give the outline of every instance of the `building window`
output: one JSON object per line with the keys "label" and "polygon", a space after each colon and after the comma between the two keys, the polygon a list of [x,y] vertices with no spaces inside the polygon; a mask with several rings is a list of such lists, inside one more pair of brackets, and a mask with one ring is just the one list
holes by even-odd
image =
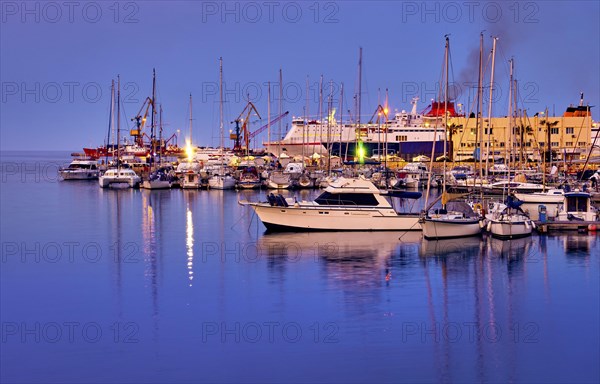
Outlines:
{"label": "building window", "polygon": [[[490,134],[490,135],[493,134],[493,128],[485,128],[484,134]],[[489,133],[488,132],[489,129]]]}
{"label": "building window", "polygon": [[501,147],[505,147],[505,143],[504,142],[500,142],[502,143],[499,143],[500,148]]}
{"label": "building window", "polygon": [[551,128],[551,134],[558,134],[559,132],[559,128],[555,127],[556,128]]}
{"label": "building window", "polygon": [[546,146],[545,145],[545,143],[543,142],[539,142],[539,146],[542,147]]}
{"label": "building window", "polygon": [[574,132],[574,128],[572,127],[566,127],[566,133],[569,134],[573,134]]}
{"label": "building window", "polygon": [[578,142],[578,146],[586,146],[586,142]]}
{"label": "building window", "polygon": [[573,142],[565,142],[565,146],[573,147],[571,146],[573,146]]}
{"label": "building window", "polygon": [[551,142],[551,147],[558,147],[559,145],[559,143],[557,142]]}

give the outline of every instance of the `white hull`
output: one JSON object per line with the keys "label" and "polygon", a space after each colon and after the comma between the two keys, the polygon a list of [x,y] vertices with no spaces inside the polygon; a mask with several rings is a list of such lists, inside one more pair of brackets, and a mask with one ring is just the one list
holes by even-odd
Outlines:
{"label": "white hull", "polygon": [[148,189],[169,189],[171,188],[171,184],[169,181],[165,180],[146,180],[142,182],[141,187],[141,188]]}
{"label": "white hull", "polygon": [[213,176],[208,181],[209,188],[221,190],[232,189],[234,188],[236,183],[235,179],[231,177]]}
{"label": "white hull", "polygon": [[545,206],[546,210],[546,219],[551,220],[555,219],[558,215],[562,206],[562,201],[558,203],[541,202],[529,203],[524,203],[521,205],[521,209],[526,212],[531,220],[539,220],[539,206],[541,205]]}
{"label": "white hull", "polygon": [[264,143],[267,152],[272,154],[278,158],[283,152],[292,157],[297,156],[310,156],[316,153],[320,155],[327,155],[328,153],[327,149],[320,143],[316,143],[302,144],[302,142],[298,143],[282,142],[281,144],[275,143]]}
{"label": "white hull", "polygon": [[490,220],[487,225],[487,229],[493,237],[504,239],[510,239],[515,238],[526,237],[531,235],[533,230],[533,225],[531,221],[527,220],[522,221],[518,220],[513,221],[509,220],[502,221],[498,220]]}
{"label": "white hull", "polygon": [[279,184],[269,180],[270,181],[267,181],[266,185],[268,189],[287,189],[290,187],[290,183]]}
{"label": "white hull", "polygon": [[98,179],[99,175],[99,171],[70,171],[62,170],[64,171],[60,171],[60,175],[63,179],[64,180],[91,180]]}
{"label": "white hull", "polygon": [[251,189],[260,188],[261,185],[260,180],[241,180],[237,182],[238,187],[239,187],[243,189]]}
{"label": "white hull", "polygon": [[441,218],[437,219],[426,218],[421,224],[423,230],[423,234],[426,239],[439,239],[450,238],[465,237],[479,235],[481,232],[480,220],[476,219],[462,219],[456,220],[450,219],[446,220]]}
{"label": "white hull", "polygon": [[584,212],[567,212],[561,211],[555,220],[555,222],[570,222],[583,221],[590,222],[599,221],[599,219],[596,212],[592,211]]}
{"label": "white hull", "polygon": [[184,173],[180,184],[182,189],[199,189],[200,187],[200,179],[199,174],[192,172],[188,172],[190,173]]}
{"label": "white hull", "polygon": [[100,187],[105,188],[109,187],[114,184],[125,184],[132,188],[136,187],[140,182],[140,180],[139,179],[123,177],[108,177],[102,176],[98,179]]}
{"label": "white hull", "polygon": [[544,192],[542,193],[516,193],[515,197],[525,203],[552,204],[561,204],[564,200],[564,194],[549,194]]}
{"label": "white hull", "polygon": [[313,182],[310,178],[305,176],[301,176],[298,180],[297,184],[299,188],[311,188],[314,186]]}
{"label": "white hull", "polygon": [[304,206],[283,207],[279,206],[271,206],[261,203],[253,203],[252,206],[263,223],[270,230],[282,230],[295,231],[311,230],[332,231],[402,231],[421,230],[418,214],[398,214],[392,209],[364,208],[339,208]]}

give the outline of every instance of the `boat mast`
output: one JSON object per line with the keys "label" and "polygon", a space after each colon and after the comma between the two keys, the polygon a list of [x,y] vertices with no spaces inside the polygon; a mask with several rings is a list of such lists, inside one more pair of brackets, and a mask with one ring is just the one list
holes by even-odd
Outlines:
{"label": "boat mast", "polygon": [[377,152],[378,150],[377,156],[379,162],[381,162],[382,147],[381,132],[380,120],[381,118],[381,109],[380,92],[380,88],[378,88],[378,106],[376,110],[377,116],[377,132],[378,136],[377,141]]}
{"label": "boat mast", "polygon": [[304,121],[302,133],[302,160],[304,164],[305,150],[305,146],[306,130],[308,129],[309,113],[309,77],[307,74],[306,81],[306,101],[304,117]]}
{"label": "boat mast", "polygon": [[[110,103],[109,120],[109,124],[108,135],[105,147],[106,153],[106,163],[108,166],[109,147],[113,147],[113,155],[114,153],[114,146],[111,145],[111,136],[114,140],[114,128],[115,130],[114,121],[114,105],[115,89],[114,78],[111,81],[111,92]],[[110,135],[112,130],[112,136]]]}
{"label": "boat mast", "polygon": [[328,173],[332,172],[331,171],[331,152],[333,147],[331,143],[331,125],[334,118],[333,101],[333,80],[330,80],[330,93],[328,105],[328,128],[327,137],[328,169]]}
{"label": "boat mast", "polygon": [[[268,138],[267,142],[271,142],[271,109],[271,89],[270,80],[268,83],[268,103],[267,110],[268,108],[267,117],[267,129],[268,133],[267,134]],[[279,143],[278,145],[278,151],[279,149]]]}
{"label": "boat mast", "polygon": [[[433,162],[435,154],[436,143],[437,139],[437,131],[439,123],[439,119],[440,118],[436,117],[436,122],[434,125],[434,132],[433,139],[432,143],[431,156],[429,164],[429,172],[426,192],[425,197],[425,201],[423,213],[424,211],[427,216],[427,212],[430,208],[428,203],[429,199],[429,196],[431,188],[431,184],[433,176]],[[446,35],[446,46],[445,51],[447,51],[449,40],[448,35]],[[444,188],[443,192],[445,192],[445,171],[443,177],[444,184]],[[416,102],[413,106],[416,110]],[[441,98],[441,94],[437,96]],[[436,203],[434,202],[432,205]]]}
{"label": "boat mast", "polygon": [[120,123],[121,119],[120,108],[120,75],[118,75],[117,78],[117,168],[120,170],[121,163],[120,158]]}
{"label": "boat mast", "polygon": [[486,160],[486,171],[489,171],[489,159],[491,139],[492,123],[491,125],[492,119],[492,102],[494,81],[495,61],[496,45],[497,37],[492,37],[493,41],[492,52],[492,60],[490,81],[490,85],[488,107],[488,133],[487,131],[488,139],[486,153],[487,153]]}
{"label": "boat mast", "polygon": [[[512,89],[513,81],[513,61],[512,57],[509,61],[510,65],[509,70],[510,70],[509,81],[509,90],[508,101],[509,99],[508,121],[509,137],[508,142],[509,148],[505,152],[507,156],[505,154],[505,163],[508,168],[508,172],[507,174],[509,183],[511,179],[511,171],[510,173],[511,166],[511,162],[513,155],[513,136],[512,132],[513,128],[512,126],[513,121],[512,116],[513,112],[512,97],[513,87]],[[503,196],[504,194],[504,188],[503,190]]]}
{"label": "boat mast", "polygon": [[323,94],[323,75],[321,75],[319,85],[319,107],[318,111],[319,115],[319,141],[322,147],[323,143],[323,118],[322,114]]}
{"label": "boat mast", "polygon": [[151,113],[151,157],[152,165],[154,164],[155,148],[155,116],[156,112],[155,107],[155,87],[156,83],[155,78],[155,70],[153,67],[153,83],[152,90]]}
{"label": "boat mast", "polygon": [[342,141],[343,121],[343,83],[341,83],[340,88],[340,102],[339,106],[340,110],[340,114],[339,133],[339,152],[340,160],[342,157]]}
{"label": "boat mast", "polygon": [[[283,113],[283,87],[282,74],[282,70],[280,67],[279,74],[279,115],[280,117]],[[281,153],[281,148],[280,148],[282,137],[282,123],[281,118],[278,123],[278,153],[282,154]],[[269,120],[270,118],[270,114],[268,118]]]}
{"label": "boat mast", "polygon": [[[512,161],[513,143],[512,125],[513,121],[513,100],[512,96],[513,90],[513,61],[512,57],[509,61],[509,81],[508,110],[508,128],[509,132],[508,143],[508,147],[505,151],[505,164],[510,170],[511,159]],[[510,171],[509,173],[509,182],[510,180]]]}
{"label": "boat mast", "polygon": [[[388,144],[388,127],[389,129],[388,120],[389,107],[388,104],[388,89],[386,88],[385,104],[383,112],[385,120],[384,123],[385,130],[384,139],[385,144],[384,149],[384,168],[386,173],[386,181],[388,176],[387,167]],[[386,182],[386,187],[388,187],[387,182],[387,181]]]}
{"label": "boat mast", "polygon": [[190,92],[189,101],[189,135],[190,147],[193,141],[192,138],[192,95]]}
{"label": "boat mast", "polygon": [[159,108],[159,153],[158,151],[159,159],[159,164],[161,163],[162,159],[162,149],[163,147],[162,142],[163,122],[163,118],[162,103]]}
{"label": "boat mast", "polygon": [[221,169],[223,166],[223,158],[224,136],[223,111],[223,69],[222,56],[219,59],[219,102],[220,136],[220,144],[219,142],[220,150],[220,157]]}
{"label": "boat mast", "polygon": [[357,107],[357,125],[360,132],[361,105],[362,83],[362,47],[360,47],[359,50],[359,67],[358,82]]}
{"label": "boat mast", "polygon": [[[446,193],[446,171],[447,149],[447,142],[448,120],[448,89],[449,59],[449,38],[446,34],[445,60],[445,72],[444,76],[445,80],[444,87],[444,143],[443,148],[444,146],[443,154],[444,152],[443,165],[443,184],[442,193]],[[443,209],[445,209],[445,204],[443,204]]]}
{"label": "boat mast", "polygon": [[479,162],[479,171],[480,183],[482,183],[483,177],[483,159],[482,155],[483,153],[482,149],[483,137],[483,115],[482,117],[483,101],[482,93],[483,91],[482,87],[483,69],[483,31],[480,34],[480,42],[479,65],[478,81],[477,96],[477,105],[476,128],[476,146],[478,146]]}

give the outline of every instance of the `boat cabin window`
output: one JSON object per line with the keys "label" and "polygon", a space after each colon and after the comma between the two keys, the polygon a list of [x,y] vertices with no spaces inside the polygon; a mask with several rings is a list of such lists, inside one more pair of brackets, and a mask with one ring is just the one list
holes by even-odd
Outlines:
{"label": "boat cabin window", "polygon": [[350,205],[373,206],[377,206],[379,203],[376,198],[373,194],[365,193],[353,193],[333,194],[328,192],[324,192],[314,201],[320,205]]}
{"label": "boat cabin window", "polygon": [[587,210],[587,202],[588,198],[583,196],[581,197],[571,197],[567,198],[567,212],[586,212]]}

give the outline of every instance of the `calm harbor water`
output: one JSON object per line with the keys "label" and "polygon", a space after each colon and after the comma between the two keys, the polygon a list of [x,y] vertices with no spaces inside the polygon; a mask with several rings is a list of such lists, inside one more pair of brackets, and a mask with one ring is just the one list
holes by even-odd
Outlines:
{"label": "calm harbor water", "polygon": [[[1,212],[0,317],[1,325],[0,382],[533,382],[600,382],[600,237],[574,233],[505,241],[483,238],[437,241],[424,241],[419,233],[324,233],[268,234],[249,208],[238,205],[238,199],[261,200],[266,192],[102,190],[96,182],[59,182],[56,176],[57,166],[69,161],[69,152],[3,152],[1,159]],[[285,192],[309,199],[319,191]]]}

